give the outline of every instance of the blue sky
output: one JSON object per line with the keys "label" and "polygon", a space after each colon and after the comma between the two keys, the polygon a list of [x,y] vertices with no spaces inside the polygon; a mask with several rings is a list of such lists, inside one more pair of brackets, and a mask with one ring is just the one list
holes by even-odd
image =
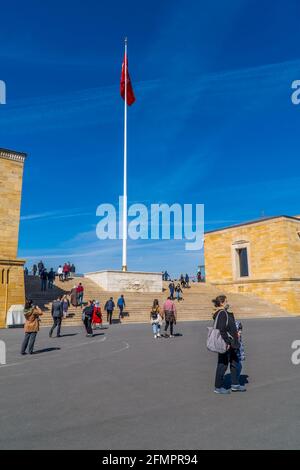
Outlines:
{"label": "blue sky", "polygon": [[[282,214],[299,215],[299,139],[300,107],[291,103],[291,82],[300,78],[299,24],[300,4],[295,0],[273,2],[264,0],[198,1],[79,1],[31,1],[11,1],[1,6],[0,77],[7,85],[7,105],[0,105],[0,147],[28,152],[25,166],[19,248],[19,256],[27,258],[29,265],[42,257],[48,266],[55,266],[66,259],[75,262],[80,272],[108,268],[119,268],[121,264],[121,241],[101,241],[96,238],[96,208],[101,202],[116,204],[122,191],[123,125],[123,102],[118,94],[124,35],[129,37],[129,67],[137,101],[128,111],[128,202],[205,204],[205,226],[207,230],[266,216]],[[152,241],[129,242],[128,264],[130,269],[161,270],[165,268],[175,274],[183,271],[194,272],[203,259],[202,253],[184,251],[184,241]]]}

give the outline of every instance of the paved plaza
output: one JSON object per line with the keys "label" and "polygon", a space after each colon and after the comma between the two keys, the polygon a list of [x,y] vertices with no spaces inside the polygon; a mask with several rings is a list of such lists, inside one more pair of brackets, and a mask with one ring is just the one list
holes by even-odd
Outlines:
{"label": "paved plaza", "polygon": [[291,343],[300,337],[300,318],[243,320],[246,356],[242,377],[247,383],[247,392],[221,396],[213,393],[216,356],[207,352],[205,344],[207,322],[179,323],[176,328],[177,337],[170,339],[153,339],[150,324],[114,325],[102,331],[97,329],[95,338],[87,338],[81,327],[67,327],[62,330],[63,337],[49,339],[48,329],[42,328],[37,338],[35,355],[22,357],[19,352],[23,334],[22,329],[0,330],[0,338],[7,343],[7,366],[0,366],[0,449],[233,449],[291,449],[300,447],[300,409],[299,405],[300,367],[291,363]]}

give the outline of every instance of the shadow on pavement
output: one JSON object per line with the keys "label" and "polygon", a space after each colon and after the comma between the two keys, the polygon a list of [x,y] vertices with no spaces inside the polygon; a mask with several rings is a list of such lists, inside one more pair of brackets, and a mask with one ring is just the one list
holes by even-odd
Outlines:
{"label": "shadow on pavement", "polygon": [[59,350],[62,348],[56,347],[49,347],[51,348],[46,348],[34,351],[33,354],[38,354],[48,352]]}

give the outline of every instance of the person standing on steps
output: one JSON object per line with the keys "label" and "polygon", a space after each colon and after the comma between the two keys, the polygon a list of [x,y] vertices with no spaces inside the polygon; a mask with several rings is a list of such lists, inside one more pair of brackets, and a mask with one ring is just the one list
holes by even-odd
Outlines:
{"label": "person standing on steps", "polygon": [[68,296],[69,295],[64,295],[62,298],[63,315],[63,318],[67,318],[68,314],[68,310],[70,306],[70,302]]}
{"label": "person standing on steps", "polygon": [[77,285],[77,303],[81,308],[83,303],[84,290],[84,286],[83,288],[82,283],[79,283],[78,287]]}
{"label": "person standing on steps", "polygon": [[51,289],[53,288],[53,286],[55,278],[55,273],[53,269],[54,268],[51,268],[48,274],[48,288]]}
{"label": "person standing on steps", "polygon": [[36,264],[34,264],[32,269],[33,275],[34,276],[36,276],[37,270],[38,269]]}
{"label": "person standing on steps", "polygon": [[71,289],[70,293],[70,297],[72,306],[77,307],[78,305],[78,300],[77,287],[76,285]]}
{"label": "person standing on steps", "polygon": [[218,358],[215,381],[215,388],[214,392],[218,394],[229,394],[230,390],[224,387],[224,377],[229,364],[230,366],[231,378],[231,392],[242,392],[247,391],[245,387],[239,384],[239,364],[238,351],[240,347],[237,328],[233,313],[229,311],[229,307],[226,295],[220,295],[212,300],[215,308],[215,311],[213,315],[213,319],[215,323],[215,328],[220,331],[220,334],[227,346],[227,351],[224,353],[218,353]]}
{"label": "person standing on steps", "polygon": [[175,286],[173,281],[171,281],[169,285],[170,297],[173,301],[174,297]]}
{"label": "person standing on steps", "polygon": [[110,298],[106,303],[104,307],[104,311],[105,309],[107,313],[107,322],[110,324],[112,324],[112,317],[115,306],[115,304],[113,300],[113,297],[110,297]]}
{"label": "person standing on steps", "polygon": [[92,323],[92,319],[94,310],[94,305],[92,301],[88,301],[88,305],[83,309],[82,314],[82,320],[84,324],[86,331],[86,336],[89,337],[93,337]]}
{"label": "person standing on steps", "polygon": [[182,294],[183,292],[181,288],[180,283],[178,283],[175,289],[177,301],[180,302],[180,300],[184,300]]}
{"label": "person standing on steps", "polygon": [[166,335],[169,327],[170,325],[170,338],[174,338],[173,332],[174,324],[176,324],[177,320],[176,308],[174,303],[171,298],[172,297],[168,297],[168,299],[164,302],[163,309],[163,317],[165,321],[165,328],[164,330]]}
{"label": "person standing on steps", "polygon": [[119,309],[119,321],[121,324],[121,320],[123,319],[123,311],[126,306],[126,305],[123,293],[119,298],[117,302],[117,305]]}
{"label": "person standing on steps", "polygon": [[59,297],[57,300],[53,301],[52,305],[52,309],[51,313],[53,318],[53,325],[49,333],[49,337],[51,338],[54,331],[57,326],[57,337],[60,337],[61,325],[62,320],[63,316],[63,308],[62,297]]}
{"label": "person standing on steps", "polygon": [[31,300],[26,299],[25,308],[24,310],[25,322],[24,328],[25,334],[21,349],[21,354],[23,355],[27,354],[27,346],[29,349],[29,354],[33,354],[34,345],[39,328],[40,316],[43,314],[41,310],[38,306],[34,306]]}
{"label": "person standing on steps", "polygon": [[41,273],[40,275],[41,283],[41,291],[45,291],[47,290],[47,286],[48,274],[46,269],[44,268]]}

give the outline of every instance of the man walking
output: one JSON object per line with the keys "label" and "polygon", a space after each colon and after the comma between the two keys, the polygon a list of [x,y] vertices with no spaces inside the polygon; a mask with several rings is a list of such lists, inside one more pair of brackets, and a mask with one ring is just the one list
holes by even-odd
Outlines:
{"label": "man walking", "polygon": [[113,311],[115,307],[115,304],[113,300],[113,297],[109,297],[111,298],[106,302],[104,309],[106,310],[107,314],[107,322],[110,324],[112,324],[112,319]]}
{"label": "man walking", "polygon": [[49,333],[49,337],[51,338],[54,331],[57,326],[57,337],[60,337],[61,325],[63,314],[63,306],[61,297],[60,296],[57,300],[53,301],[52,305],[52,309],[53,325]]}
{"label": "man walking", "polygon": [[123,293],[119,298],[117,302],[117,305],[119,309],[119,321],[121,324],[121,320],[123,319],[123,311],[124,307],[126,307],[124,296]]}
{"label": "man walking", "polygon": [[92,318],[94,309],[94,305],[92,301],[89,301],[87,306],[83,309],[82,316],[82,320],[84,324],[86,331],[86,336],[89,337],[93,337],[92,322]]}
{"label": "man walking", "polygon": [[176,308],[174,303],[170,297],[168,297],[163,306],[163,316],[165,320],[165,333],[166,335],[169,325],[170,327],[170,338],[173,338],[173,327],[177,320]]}

